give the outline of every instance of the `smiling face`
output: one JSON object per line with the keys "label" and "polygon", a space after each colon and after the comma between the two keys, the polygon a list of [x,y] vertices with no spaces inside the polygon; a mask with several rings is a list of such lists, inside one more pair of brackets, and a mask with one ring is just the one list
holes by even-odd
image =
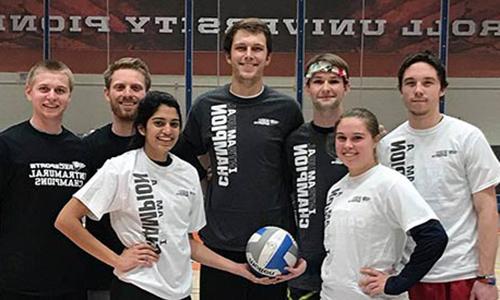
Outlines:
{"label": "smiling face", "polygon": [[[37,124],[44,124],[48,122],[62,122],[63,114],[71,100],[71,95],[69,79],[65,73],[61,72],[44,70],[39,70],[35,76],[33,81],[25,87],[25,94],[28,100],[32,103],[33,115],[32,120]],[[43,130],[45,128],[38,128]]]}
{"label": "smiling face", "polygon": [[344,79],[333,72],[315,72],[309,80],[305,88],[316,110],[320,111],[331,110],[339,108],[341,105],[345,96],[350,89],[349,85],[344,83]]}
{"label": "smiling face", "polygon": [[439,98],[444,95],[444,90],[441,86],[436,69],[424,62],[417,62],[408,67],[403,74],[401,89],[401,93],[410,118],[437,118],[439,115]]}
{"label": "smiling face", "polygon": [[356,176],[365,172],[376,164],[375,151],[377,140],[372,135],[368,129],[365,120],[357,117],[346,117],[341,119],[341,120],[337,126],[335,138],[335,146],[337,155],[348,168],[351,176]]}
{"label": "smiling face", "polygon": [[144,75],[138,71],[133,69],[117,69],[112,75],[109,89],[105,89],[105,97],[110,104],[114,117],[119,120],[128,122],[132,122],[136,116],[138,105],[140,100],[143,99],[146,93],[146,87]]}
{"label": "smiling face", "polygon": [[177,141],[180,133],[180,119],[176,109],[162,104],[158,108],[154,114],[149,118],[145,127],[141,126],[138,128],[141,135],[145,137],[144,149],[149,158],[156,161],[165,161],[170,150],[173,148]]}
{"label": "smiling face", "polygon": [[233,79],[239,81],[246,81],[257,82],[262,80],[265,67],[270,64],[271,58],[266,45],[266,38],[263,32],[255,34],[244,30],[238,30],[233,38],[230,54],[226,54],[226,62],[231,65]]}

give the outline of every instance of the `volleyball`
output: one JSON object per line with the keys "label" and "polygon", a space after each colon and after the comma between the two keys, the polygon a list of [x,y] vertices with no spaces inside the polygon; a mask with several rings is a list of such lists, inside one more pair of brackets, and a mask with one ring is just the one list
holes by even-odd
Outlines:
{"label": "volleyball", "polygon": [[298,255],[298,248],[296,243],[292,236],[286,231],[280,228],[272,226],[267,226],[261,228],[252,235],[248,241],[246,249],[246,257],[249,264],[257,274],[269,277],[273,277],[288,273],[284,268],[288,266],[292,267],[296,264]]}

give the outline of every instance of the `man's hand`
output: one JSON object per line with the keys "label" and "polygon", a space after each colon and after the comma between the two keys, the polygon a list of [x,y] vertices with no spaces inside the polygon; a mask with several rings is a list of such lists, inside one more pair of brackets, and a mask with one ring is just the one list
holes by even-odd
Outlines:
{"label": "man's hand", "polygon": [[285,268],[289,273],[285,275],[280,275],[274,278],[275,280],[275,284],[290,280],[299,276],[304,273],[307,267],[307,261],[302,258],[300,258],[294,267],[287,267]]}
{"label": "man's hand", "polygon": [[498,291],[496,286],[483,283],[476,281],[473,286],[472,290],[471,291],[470,300],[497,300],[498,298]]}

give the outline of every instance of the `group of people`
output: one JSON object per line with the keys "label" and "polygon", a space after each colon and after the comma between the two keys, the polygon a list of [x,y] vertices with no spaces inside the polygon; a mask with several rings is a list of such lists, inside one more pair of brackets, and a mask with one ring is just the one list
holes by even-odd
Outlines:
{"label": "group of people", "polygon": [[[146,64],[139,58],[122,58],[112,63],[104,73],[104,95],[112,110],[112,122],[80,138],[62,126],[63,114],[70,102],[74,79],[69,67],[53,59],[38,63],[28,72],[25,93],[34,110],[30,119],[0,132],[0,300],[191,299],[191,259],[200,262],[200,299],[297,300],[332,299],[498,300],[494,271],[497,242],[497,211],[495,187],[500,181],[500,165],[479,128],[439,112],[439,98],[444,95],[447,85],[445,69],[430,52],[420,52],[406,57],[398,73],[398,86],[408,113],[408,121],[388,133],[383,132],[375,115],[363,107],[344,111],[344,99],[351,89],[349,64],[337,55],[326,53],[313,56],[306,65],[305,90],[313,105],[313,119],[305,124],[297,101],[263,84],[264,69],[271,63],[272,37],[266,23],[252,17],[235,23],[225,34],[224,47],[227,62],[231,67],[231,82],[198,97],[188,115],[184,130],[179,103],[167,92],[151,91],[151,75]],[[258,277],[246,263],[245,249],[248,238],[261,226],[277,226],[292,232],[298,241],[301,259],[283,275],[274,278]],[[208,184],[202,190],[200,178]],[[197,232],[201,241],[192,236]]]}

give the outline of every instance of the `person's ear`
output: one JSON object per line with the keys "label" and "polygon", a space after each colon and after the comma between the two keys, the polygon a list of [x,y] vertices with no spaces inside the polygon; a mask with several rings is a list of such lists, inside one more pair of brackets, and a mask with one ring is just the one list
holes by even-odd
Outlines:
{"label": "person's ear", "polygon": [[32,100],[31,94],[33,87],[34,86],[30,85],[26,84],[25,87],[25,88],[24,92],[27,100],[31,102]]}
{"label": "person's ear", "polygon": [[266,66],[267,66],[271,63],[272,53],[269,53],[266,58],[265,65]]}
{"label": "person's ear", "polygon": [[138,125],[137,128],[138,132],[143,136],[147,135],[146,134],[146,131],[143,125]]}
{"label": "person's ear", "polygon": [[108,88],[104,88],[104,96],[107,102],[109,103],[111,102],[110,95],[110,90]]}
{"label": "person's ear", "polygon": [[349,81],[345,82],[347,83],[344,83],[344,88],[346,93],[350,92],[351,89],[351,85]]}
{"label": "person's ear", "polygon": [[447,88],[442,88],[440,91],[439,96],[442,97],[445,95],[446,89]]}

